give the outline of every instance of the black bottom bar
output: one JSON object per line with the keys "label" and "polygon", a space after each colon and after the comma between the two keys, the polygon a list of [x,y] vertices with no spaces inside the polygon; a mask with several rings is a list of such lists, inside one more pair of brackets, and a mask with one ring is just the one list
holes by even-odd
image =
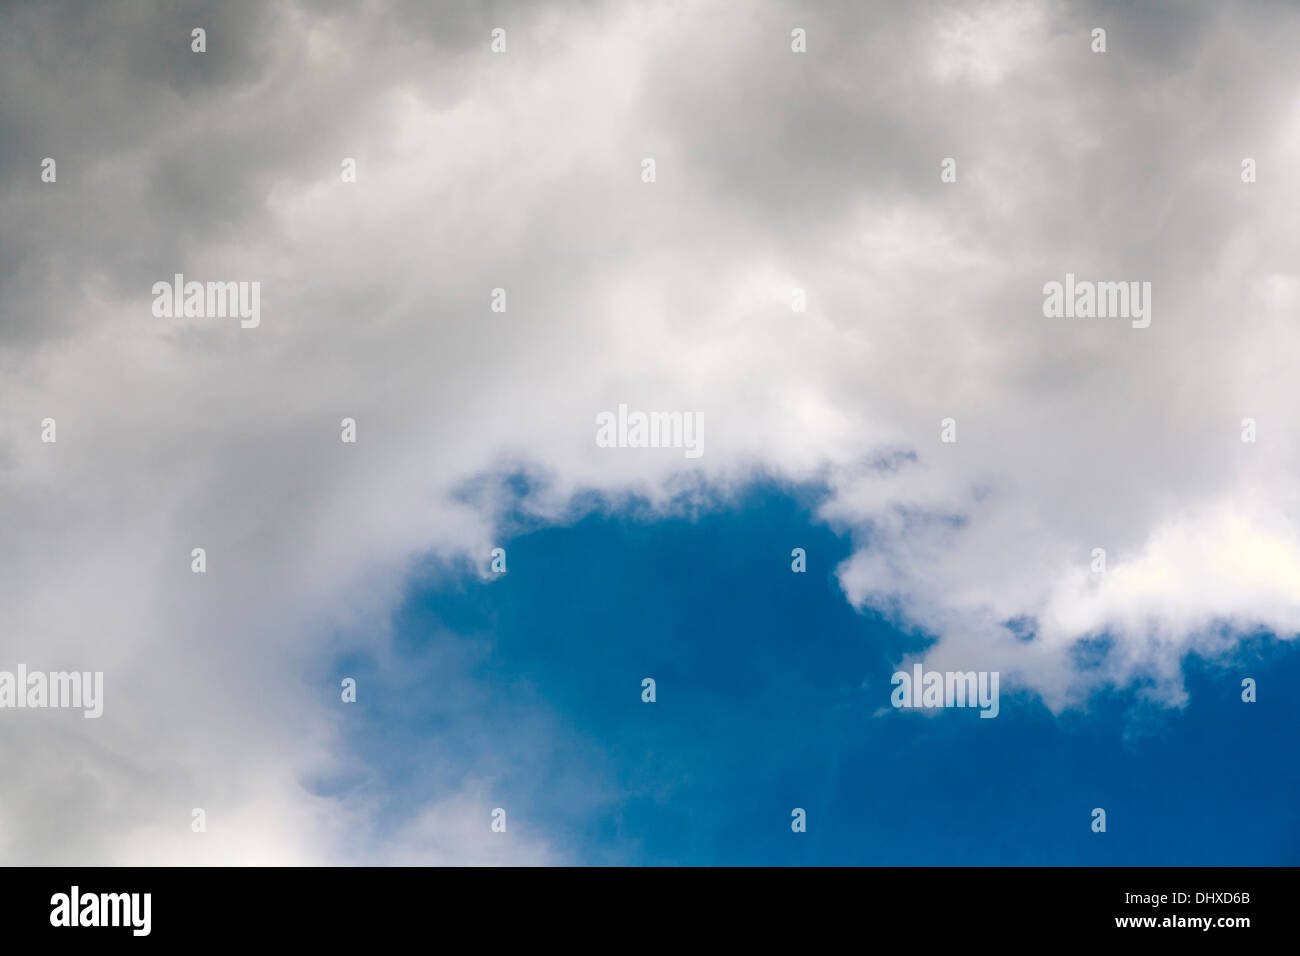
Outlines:
{"label": "black bottom bar", "polygon": [[671,947],[705,938],[772,943],[898,938],[917,943],[1096,938],[1185,942],[1202,939],[1219,945],[1288,933],[1296,878],[1294,869],[437,869],[200,869],[40,868],[6,870],[3,911],[6,938],[52,941],[75,934],[78,943],[157,941],[340,943],[398,943],[422,932],[448,943],[468,933],[470,941],[631,943],[639,939]]}

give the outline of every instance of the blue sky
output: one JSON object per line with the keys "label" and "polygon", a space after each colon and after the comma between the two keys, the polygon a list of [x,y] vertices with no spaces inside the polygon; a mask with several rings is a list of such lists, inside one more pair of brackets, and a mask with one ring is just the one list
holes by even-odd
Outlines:
{"label": "blue sky", "polygon": [[[571,862],[687,865],[808,864],[933,865],[1274,865],[1300,862],[1300,778],[1293,747],[1300,721],[1289,701],[1300,672],[1300,654],[1265,635],[1245,641],[1227,661],[1186,660],[1188,705],[1175,709],[1145,699],[1140,686],[1092,695],[1086,709],[1053,716],[1034,696],[1003,684],[1000,715],[990,721],[960,708],[927,715],[887,711],[891,674],[905,653],[925,647],[927,638],[850,607],[832,573],[850,546],[811,514],[817,491],[763,484],[706,513],[651,520],[637,507],[605,508],[568,527],[526,528],[507,541],[508,574],[485,581],[443,566],[430,574],[398,613],[390,664],[368,655],[339,661],[340,673],[359,676],[361,699],[347,721],[347,742],[361,768],[349,785],[385,795],[385,817],[394,828],[451,782],[443,771],[500,756],[482,807],[506,807],[512,828],[545,840]],[[789,553],[796,545],[808,550],[808,572],[792,573]],[[1242,676],[1258,680],[1259,702],[1240,702]],[[808,833],[790,832],[793,807],[808,810]],[[1107,809],[1107,833],[1090,831],[1092,808]],[[641,679],[657,681],[657,702],[641,702]]]}

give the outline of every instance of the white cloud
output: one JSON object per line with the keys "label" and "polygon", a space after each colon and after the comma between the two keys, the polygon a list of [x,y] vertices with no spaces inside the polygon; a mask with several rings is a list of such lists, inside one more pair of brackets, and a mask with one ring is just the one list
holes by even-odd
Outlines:
{"label": "white cloud", "polygon": [[[1295,188],[1285,171],[1300,167],[1286,63],[1299,23],[1282,13],[1266,24],[1194,6],[1153,35],[1138,14],[1110,13],[1112,54],[1087,53],[1087,14],[988,6],[938,32],[903,9],[826,8],[808,16],[809,54],[789,53],[789,7],[582,5],[516,11],[508,55],[493,57],[479,22],[430,31],[417,8],[336,17],[299,32],[306,6],[240,53],[246,73],[180,82],[103,63],[95,82],[127,103],[148,90],[152,122],[130,117],[132,137],[78,119],[83,108],[61,84],[20,124],[32,155],[75,141],[57,187],[41,193],[27,164],[7,170],[0,241],[24,254],[3,284],[5,409],[0,424],[0,646],[5,660],[104,669],[108,698],[101,728],[26,718],[27,736],[0,735],[0,759],[28,770],[1,783],[14,861],[355,861],[349,837],[374,811],[312,796],[303,780],[340,760],[325,663],[341,647],[381,643],[415,560],[429,551],[479,560],[493,544],[492,510],[456,498],[467,479],[521,463],[549,479],[529,504],[557,518],[577,490],[642,491],[662,501],[685,475],[734,489],[757,472],[830,481],[824,514],[858,546],[840,573],[849,600],[887,607],[940,637],[930,659],[977,659],[1058,707],[1082,701],[1098,683],[1155,679],[1161,700],[1179,703],[1182,654],[1227,647],[1222,627],[1295,633],[1300,584],[1296,513]],[[152,319],[149,285],[174,273],[263,282],[260,329]],[[1040,287],[1065,273],[1154,282],[1153,326],[1043,319]],[[706,456],[596,449],[593,416],[618,404],[704,413]],[[413,822],[405,860],[556,859],[545,836],[488,852],[446,836],[481,816],[472,788]],[[1079,669],[1070,650],[1104,631],[1115,643],[1104,667]],[[206,845],[188,831],[189,807],[212,805]],[[1018,641],[1002,623],[1026,615],[1039,621],[1035,641]],[[36,78],[52,65],[14,55],[2,69]],[[1099,583],[1087,570],[1092,547],[1107,548],[1110,568]],[[1238,182],[1242,155],[1261,158],[1260,183]],[[189,574],[189,549],[207,547],[209,574]],[[341,157],[358,157],[358,183],[338,182]],[[38,422],[58,418],[58,445],[40,444]],[[958,158],[959,183],[939,183],[940,159]],[[342,417],[358,420],[358,444],[338,442]],[[958,444],[939,443],[939,421],[957,418]],[[1258,444],[1239,441],[1243,416],[1261,423]],[[658,160],[659,182],[639,182],[641,157]],[[509,312],[489,312],[490,290],[508,289]],[[794,285],[809,290],[808,313],[789,310]]]}

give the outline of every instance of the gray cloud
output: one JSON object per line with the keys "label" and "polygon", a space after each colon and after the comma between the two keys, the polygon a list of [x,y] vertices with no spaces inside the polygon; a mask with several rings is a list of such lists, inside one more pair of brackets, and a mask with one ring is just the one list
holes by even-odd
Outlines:
{"label": "gray cloud", "polygon": [[[761,471],[831,482],[825,515],[859,546],[840,574],[850,601],[889,608],[939,637],[934,659],[979,660],[1060,707],[1082,702],[1097,683],[1155,676],[1164,702],[1179,702],[1179,662],[1188,649],[1225,650],[1220,624],[1294,632],[1300,597],[1296,523],[1295,384],[1297,98],[1293,58],[1300,18],[1284,5],[866,4],[410,4],[16,4],[0,19],[0,374],[5,378],[0,429],[0,645],[5,661],[103,667],[113,699],[99,725],[30,714],[0,752],[30,771],[0,785],[8,858],[28,862],[352,860],[375,807],[316,795],[303,782],[341,761],[322,661],[347,646],[384,647],[384,623],[428,553],[480,562],[493,544],[494,496],[464,497],[465,482],[519,464],[546,478],[527,505],[564,521],[575,492],[641,490],[657,500],[699,477],[725,492]],[[445,821],[471,819],[496,754],[446,767],[442,793],[379,858],[501,859],[469,838],[449,839]],[[606,453],[592,445],[594,414],[617,405],[702,410],[708,425],[703,459]],[[1153,282],[1153,325],[1043,318],[1041,286],[1066,274]],[[153,318],[150,285],[173,276],[262,282],[263,325]],[[1081,675],[1070,648],[1100,632],[1117,641],[1109,665]],[[187,811],[206,802],[221,825],[195,844]],[[515,845],[505,857],[544,862],[558,851],[545,842]],[[1038,621],[1036,641],[1019,641],[1002,624],[1015,616]],[[1112,556],[1104,582],[1087,577],[1094,546]],[[208,548],[209,574],[189,573],[189,548]],[[208,29],[208,54],[189,53],[189,28]],[[507,28],[509,53],[489,53],[489,30]],[[939,420],[957,418],[959,443],[939,443]],[[341,418],[358,420],[358,445],[338,442]],[[1259,160],[1259,183],[1240,183],[1241,157]],[[1108,53],[1088,51],[1091,27],[1108,29]],[[1245,416],[1261,423],[1256,446],[1237,438]],[[58,184],[39,182],[42,157],[58,159]],[[895,449],[909,453],[893,471],[868,466]],[[358,183],[339,182],[342,157],[358,159]],[[58,419],[58,444],[38,440],[43,417]],[[789,52],[794,26],[808,30],[808,54]],[[657,159],[658,182],[639,182],[642,157]],[[958,159],[958,183],[939,182],[945,156]],[[808,289],[808,313],[790,312],[794,286]],[[508,289],[508,313],[488,311],[496,286]]]}

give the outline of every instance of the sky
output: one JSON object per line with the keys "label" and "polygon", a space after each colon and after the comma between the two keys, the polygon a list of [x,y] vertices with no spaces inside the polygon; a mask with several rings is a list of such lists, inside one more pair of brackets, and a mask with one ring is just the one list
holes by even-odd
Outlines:
{"label": "sky", "polygon": [[[10,3],[0,10],[0,669],[102,671],[105,713],[2,709],[0,804],[0,859],[16,864],[1294,864],[1300,856],[1293,700],[1300,594],[1296,203],[1300,196],[1300,12],[1290,4],[618,2]],[[891,675],[924,669],[1000,674],[1000,712],[892,708]],[[157,315],[154,287],[181,272],[187,280],[259,283],[260,321]],[[1045,315],[1045,285],[1068,280],[1150,283],[1149,322]],[[699,416],[703,450],[602,446],[597,417],[621,407]]]}
{"label": "sky", "polygon": [[[498,580],[466,586],[441,579],[413,593],[398,615],[400,672],[371,656],[340,659],[338,672],[363,674],[368,691],[346,733],[351,757],[367,771],[321,787],[379,786],[389,803],[384,818],[400,832],[443,762],[480,750],[494,750],[500,762],[474,783],[484,805],[521,808],[520,828],[556,840],[568,863],[595,865],[751,865],[920,866],[1289,865],[1300,855],[1300,776],[1291,745],[1300,726],[1287,689],[1300,677],[1300,655],[1258,636],[1222,659],[1186,661],[1188,706],[1155,706],[1135,687],[1093,696],[1086,710],[1057,716],[1025,692],[1004,694],[997,720],[981,720],[973,710],[907,714],[887,707],[893,664],[934,640],[853,610],[844,600],[833,571],[851,549],[813,516],[816,491],[766,483],[751,488],[729,509],[647,522],[617,510],[590,514],[571,527],[537,529],[510,540],[508,572]],[[476,680],[480,693],[459,695],[445,677],[451,660]],[[1275,690],[1248,707],[1239,700],[1242,673]],[[545,714],[545,732],[522,740],[516,730],[522,713]],[[786,545],[805,547],[809,570],[793,575]],[[787,824],[795,806],[808,813],[807,833],[794,834]],[[1091,832],[1091,810],[1107,808],[1107,834]],[[639,697],[644,676],[657,680],[653,706]]]}

